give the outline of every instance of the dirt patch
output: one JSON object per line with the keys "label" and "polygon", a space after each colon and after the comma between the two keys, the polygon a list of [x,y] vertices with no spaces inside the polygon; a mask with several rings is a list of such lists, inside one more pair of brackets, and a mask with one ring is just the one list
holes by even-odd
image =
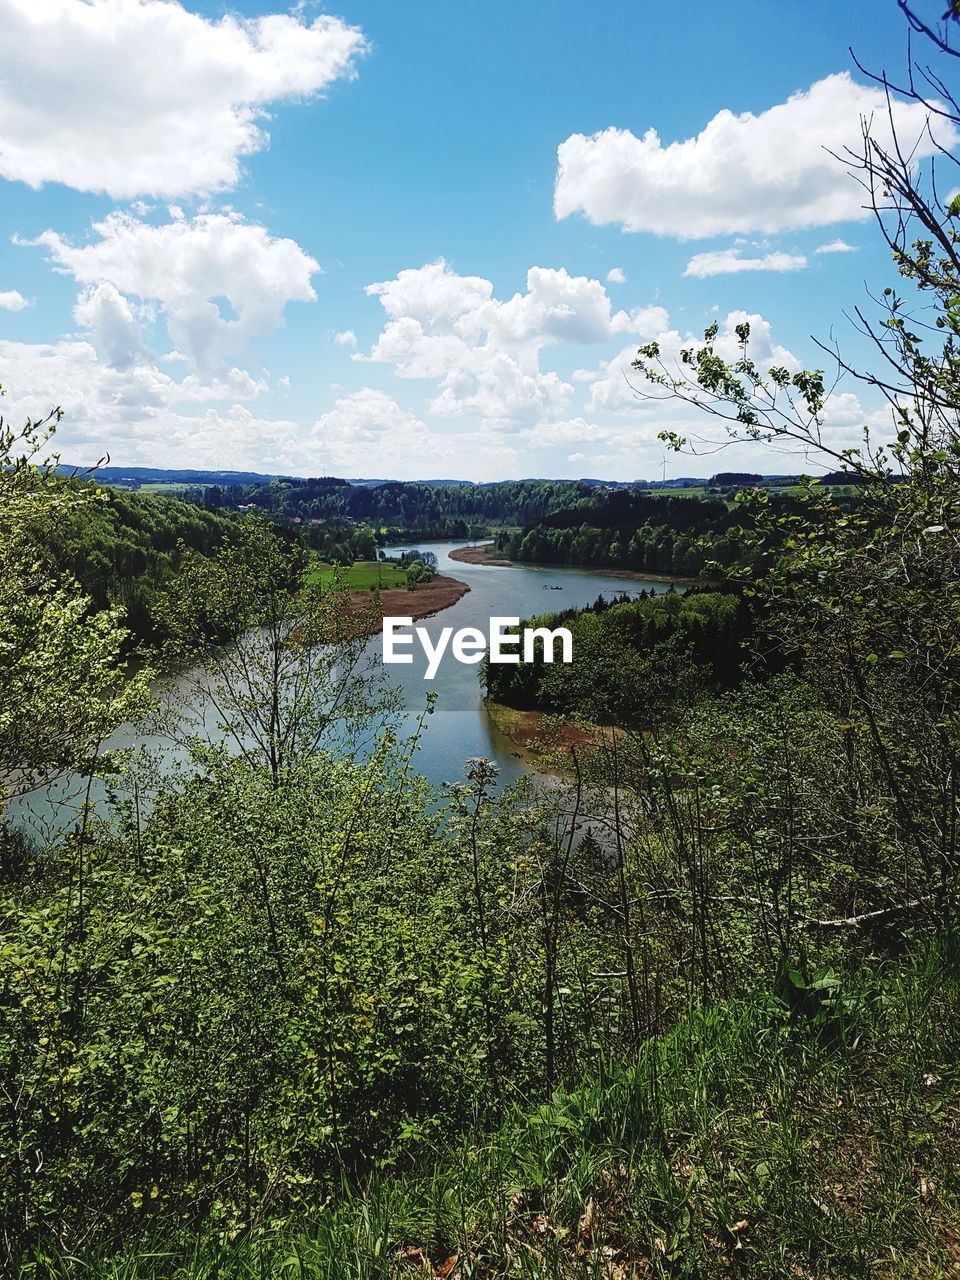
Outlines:
{"label": "dirt patch", "polygon": [[451,560],[477,565],[483,565],[497,567],[512,567],[513,561],[491,554],[492,542],[479,546],[469,546],[453,550],[448,554]]}
{"label": "dirt patch", "polygon": [[602,726],[582,726],[536,710],[520,710],[488,700],[485,704],[490,720],[498,731],[532,759],[559,753],[568,754],[574,748],[594,748],[600,744],[605,732]]}
{"label": "dirt patch", "polygon": [[614,568],[600,568],[592,566],[579,566],[590,570],[600,576],[622,578],[630,580],[670,584],[681,586],[697,587],[706,585],[706,580],[693,577],[668,575]]}
{"label": "dirt patch", "polygon": [[372,635],[379,629],[383,617],[411,617],[415,622],[431,616],[453,605],[471,589],[467,584],[448,576],[437,576],[431,582],[418,585],[412,592],[404,588],[394,588],[382,590],[378,593],[364,590],[355,590],[348,593],[351,612],[364,617],[365,628]]}

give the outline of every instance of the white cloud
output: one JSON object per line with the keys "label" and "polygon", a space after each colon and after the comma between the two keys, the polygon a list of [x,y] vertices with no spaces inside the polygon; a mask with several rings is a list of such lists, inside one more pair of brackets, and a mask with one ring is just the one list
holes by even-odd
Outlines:
{"label": "white cloud", "polygon": [[93,226],[98,239],[78,246],[49,230],[30,243],[47,247],[57,268],[84,286],[76,312],[77,321],[91,328],[105,359],[131,362],[139,352],[138,317],[129,299],[160,308],[173,346],[201,368],[221,366],[229,354],[245,348],[253,337],[270,332],[282,323],[284,308],[291,301],[313,301],[316,296],[311,281],[320,266],[292,240],[273,237],[260,225],[248,223],[235,213],[201,214],[189,220],[179,215],[166,224],[154,225],[117,211]]}
{"label": "white cloud", "polygon": [[[862,191],[842,163],[829,154],[861,147],[861,117],[872,117],[878,140],[889,140],[886,99],[878,87],[860,85],[844,73],[832,75],[760,114],[720,111],[696,137],[664,145],[652,127],[641,138],[626,129],[610,128],[590,136],[575,133],[559,145],[554,209],[558,219],[580,212],[594,225],[620,224],[624,229],[692,239],[729,233],[772,232],[867,218]],[[900,135],[916,161],[933,154],[934,144],[923,132],[927,114],[920,104],[895,102],[891,108]],[[956,140],[953,128],[941,120],[935,127],[940,142],[948,144]]]}
{"label": "white cloud", "polygon": [[143,360],[145,353],[140,323],[129,300],[111,283],[100,283],[86,288],[80,293],[73,313],[75,321],[90,332],[90,336],[101,360],[119,371]]}
{"label": "white cloud", "polygon": [[164,197],[227,189],[239,181],[241,158],[261,150],[269,140],[263,126],[269,104],[313,98],[339,79],[353,75],[356,61],[367,47],[361,31],[325,14],[308,24],[299,11],[245,19],[229,15],[213,22],[171,0],[0,0],[0,28],[3,32],[3,76],[0,80],[0,176],[38,186],[51,181],[124,200],[142,194]]}
{"label": "white cloud", "polygon": [[429,478],[449,474],[477,480],[499,478],[516,463],[517,453],[511,445],[485,436],[475,430],[461,433],[433,430],[415,414],[401,407],[392,397],[376,389],[363,388],[338,399],[314,424],[306,448],[311,471],[320,469],[342,475],[406,479]]}
{"label": "white cloud", "polygon": [[613,267],[607,274],[606,279],[608,283],[618,284],[622,284],[626,283],[626,276],[623,270],[618,267]]}
{"label": "white cloud", "polygon": [[757,271],[787,272],[804,269],[808,264],[805,256],[772,251],[759,257],[745,257],[735,248],[697,253],[690,259],[683,273],[685,277],[705,278],[723,274]]}
{"label": "white cloud", "polygon": [[586,461],[588,456],[582,452],[575,452],[567,455],[567,461],[576,463]]}
{"label": "white cloud", "polygon": [[[601,363],[591,384],[588,410],[592,413],[610,412],[614,413],[664,411],[663,401],[646,399],[637,393],[650,388],[632,365],[638,354],[638,348],[632,345],[625,348],[611,360]],[[739,358],[740,350],[735,328],[747,322],[750,326],[750,355],[762,369],[778,364],[792,371],[800,370],[801,364],[788,349],[774,342],[770,323],[762,315],[735,309],[719,322],[719,332],[714,344],[717,354],[727,361]],[[677,330],[664,330],[656,335],[663,363],[669,371],[679,358],[682,349],[702,345],[702,337],[688,333],[682,336]]]}
{"label": "white cloud", "polygon": [[[67,340],[55,343],[31,344],[0,341],[0,368],[6,393],[4,412],[9,421],[43,417],[57,404],[66,411],[54,443],[66,462],[89,465],[108,453],[117,461],[131,465],[252,467],[261,470],[290,470],[301,465],[303,433],[297,423],[255,416],[238,401],[261,394],[267,386],[240,369],[231,369],[226,376],[207,385],[192,374],[178,383],[150,363],[132,363],[120,369],[105,364],[90,341]],[[180,412],[179,405],[229,401],[220,407],[212,405],[199,415]]]}
{"label": "white cloud", "polygon": [[851,245],[842,239],[838,238],[819,246],[815,249],[815,253],[819,255],[828,254],[856,252],[856,246]]}
{"label": "white cloud", "polygon": [[337,345],[355,348],[357,345],[357,336],[353,330],[346,330],[335,334],[334,340]]}
{"label": "white cloud", "polygon": [[18,312],[26,308],[29,304],[27,300],[16,290],[0,292],[0,310],[7,310],[13,312]]}
{"label": "white cloud", "polygon": [[368,286],[368,294],[378,297],[389,319],[369,354],[353,358],[392,365],[399,377],[437,380],[440,388],[430,407],[433,413],[446,417],[472,416],[491,426],[521,425],[561,418],[574,389],[556,373],[540,369],[540,352],[548,347],[600,343],[625,332],[650,336],[667,322],[666,312],[660,307],[614,312],[604,286],[597,280],[569,275],[568,271],[534,267],[527,272],[527,291],[502,302],[494,297],[492,282],[481,277],[457,275],[442,259],[421,268],[401,271],[395,279]]}
{"label": "white cloud", "polygon": [[422,469],[424,459],[431,453],[440,461],[446,453],[435,439],[431,440],[428,428],[415,414],[403,409],[389,396],[379,390],[364,388],[336,401],[334,407],[320,416],[311,430],[311,445],[316,456],[326,464],[326,469],[365,475],[395,474],[398,466],[408,473],[411,464]]}
{"label": "white cloud", "polygon": [[556,422],[545,422],[527,430],[524,434],[524,439],[533,446],[547,446],[564,443],[568,444],[609,439],[611,429],[586,420],[582,417]]}

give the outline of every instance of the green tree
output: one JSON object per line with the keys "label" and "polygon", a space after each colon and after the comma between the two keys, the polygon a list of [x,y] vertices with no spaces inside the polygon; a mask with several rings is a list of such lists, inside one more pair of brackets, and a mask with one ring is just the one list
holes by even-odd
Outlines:
{"label": "green tree", "polygon": [[0,416],[0,526],[5,531],[0,547],[0,775],[7,798],[30,791],[67,772],[90,773],[95,767],[104,743],[116,727],[144,710],[151,673],[147,668],[133,674],[123,659],[128,635],[120,608],[97,611],[72,578],[42,553],[42,531],[101,497],[96,489],[75,490],[56,476],[57,458],[49,455],[49,442],[61,414],[58,409],[46,420],[12,428]]}
{"label": "green tree", "polygon": [[289,545],[266,519],[252,516],[241,524],[236,537],[212,556],[186,551],[180,572],[170,585],[161,615],[170,638],[166,648],[167,659],[185,671],[179,686],[187,710],[182,727],[197,742],[211,731],[254,766],[267,766],[275,784],[310,758],[326,743],[348,754],[376,717],[386,718],[393,704],[376,677],[367,642],[380,617],[369,605],[355,606],[338,578],[325,588],[308,573],[310,554],[299,544]]}

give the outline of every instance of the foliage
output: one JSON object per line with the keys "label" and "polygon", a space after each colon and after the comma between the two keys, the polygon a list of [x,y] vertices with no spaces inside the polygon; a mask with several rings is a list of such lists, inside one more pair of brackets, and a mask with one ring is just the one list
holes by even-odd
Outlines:
{"label": "foliage", "polygon": [[205,717],[214,716],[218,733],[253,766],[267,766],[276,786],[286,771],[305,763],[328,736],[337,732],[343,752],[386,704],[377,698],[376,681],[362,679],[370,661],[365,642],[379,616],[372,605],[352,608],[339,571],[330,579],[310,573],[310,555],[298,544],[289,545],[264,518],[250,517],[241,526],[235,538],[212,557],[188,552],[165,597],[161,614],[168,639],[164,652],[167,665],[184,669],[179,692],[187,710],[185,727],[195,738],[204,736]]}
{"label": "foliage", "polygon": [[678,706],[688,710],[697,690],[729,686],[738,682],[750,619],[737,593],[690,591],[680,594],[672,591],[632,600],[625,596],[610,604],[602,595],[590,609],[564,611],[528,620],[524,625],[553,629],[563,625],[571,630],[573,662],[545,664],[542,650],[535,650],[535,662],[514,665],[485,663],[483,670],[487,694],[493,701],[522,709],[532,708],[568,716],[578,715],[599,723],[644,728],[674,717]]}
{"label": "foliage", "polygon": [[5,533],[0,548],[0,777],[7,797],[29,791],[68,770],[90,770],[111,730],[143,708],[150,674],[146,669],[132,677],[121,660],[128,636],[118,609],[94,613],[93,603],[70,577],[48,563],[38,551],[38,538],[52,521],[72,518],[98,501],[98,493],[92,490],[77,494],[65,488],[54,476],[56,461],[43,458],[56,413],[46,423],[28,422],[22,430],[9,427],[0,417],[0,525]]}
{"label": "foliage", "polygon": [[[797,444],[857,479],[854,497],[811,485],[786,498],[764,491],[729,506],[530,481],[507,486],[269,485],[256,501],[277,517],[236,522],[218,543],[177,549],[152,610],[198,713],[175,728],[190,746],[178,770],[154,777],[129,765],[112,775],[111,801],[42,847],[7,831],[0,845],[0,1248],[10,1274],[218,1274],[544,1276],[944,1275],[957,1261],[958,972],[956,931],[960,659],[957,202],[921,186],[902,149],[883,150],[867,129],[858,171],[893,247],[907,300],[891,290],[879,327],[885,372],[868,378],[893,404],[892,439],[841,450],[826,429],[831,385],[821,371],[761,367],[745,323],[732,361],[720,352],[714,327],[670,370],[653,345],[637,361],[654,394],[689,400],[728,424],[735,438]],[[703,557],[730,561],[729,588],[601,605],[574,617],[577,663],[487,672],[499,693],[608,721],[593,751],[567,752],[551,785],[502,791],[490,761],[468,760],[464,782],[436,796],[414,770],[430,700],[409,742],[397,741],[390,703],[362,672],[366,627],[337,572],[320,574],[294,519],[404,523],[425,514],[443,521],[512,517],[521,554],[629,559],[634,536],[676,566]],[[3,435],[0,510],[13,534],[0,551],[1,715],[4,781],[75,767],[92,778],[102,738],[143,696],[120,657],[127,638],[113,609],[100,612],[37,551],[39,532],[104,500],[38,465],[43,439]],[[942,80],[947,118],[960,117]]]}
{"label": "foliage", "polygon": [[497,552],[520,562],[590,565],[677,576],[699,575],[715,563],[727,565],[741,561],[745,554],[740,526],[743,516],[730,510],[726,503],[710,497],[668,497],[633,491],[620,491],[582,499],[515,532],[501,532],[496,539]]}
{"label": "foliage", "polygon": [[[512,1107],[500,1130],[457,1137],[441,1130],[424,1145],[412,1171],[384,1170],[345,1185],[333,1202],[308,1208],[302,1220],[274,1223],[233,1239],[227,1231],[202,1237],[172,1226],[160,1192],[129,1213],[148,1234],[144,1248],[89,1252],[61,1262],[45,1253],[24,1265],[19,1280],[55,1280],[78,1273],[137,1280],[336,1276],[367,1280],[427,1274],[565,1280],[582,1277],[728,1276],[732,1271],[779,1280],[784,1275],[923,1277],[948,1274],[957,1261],[958,1192],[956,1148],[957,976],[955,944],[948,936],[901,966],[816,976],[830,1007],[796,1018],[770,984],[759,983],[721,1008],[688,1013],[662,1038],[649,1040],[635,1061],[582,1082],[573,1093],[559,1092],[539,1106]],[[842,1010],[841,1034],[825,1036],[835,1009]]]}
{"label": "foliage", "polygon": [[214,513],[168,498],[113,489],[98,490],[88,481],[55,477],[52,484],[63,493],[63,502],[34,528],[37,548],[56,569],[73,577],[98,610],[123,609],[125,623],[135,640],[151,643],[160,639],[158,606],[165,587],[177,571],[185,549],[207,555],[232,537],[237,523],[234,517]]}

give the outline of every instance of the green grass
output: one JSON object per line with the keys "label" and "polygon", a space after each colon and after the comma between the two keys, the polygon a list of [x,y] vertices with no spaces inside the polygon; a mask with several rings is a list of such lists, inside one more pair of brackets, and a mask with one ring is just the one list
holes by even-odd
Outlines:
{"label": "green grass", "polygon": [[190,488],[195,488],[199,486],[186,484],[182,482],[148,482],[140,484],[139,492],[171,497],[175,497],[185,492]]}
{"label": "green grass", "polygon": [[[406,571],[395,565],[374,561],[357,561],[351,567],[339,569],[344,587],[353,590],[367,590],[371,588],[389,589],[406,587]],[[307,576],[308,583],[328,586],[333,582],[338,571],[333,565],[326,562],[317,561]]]}
{"label": "green grass", "polygon": [[157,1221],[147,1244],[107,1256],[38,1260],[25,1266],[18,1280],[92,1276],[122,1280],[368,1279],[438,1275],[461,1280],[623,1280],[659,1277],[873,1278],[916,1280],[960,1274],[960,1064],[960,989],[956,943],[922,943],[913,955],[881,969],[866,967],[851,976],[821,975],[815,1007],[778,998],[774,981],[724,1004],[692,1010],[669,1032],[642,1045],[633,1062],[609,1065],[576,1092],[516,1108],[498,1133],[474,1138],[442,1133],[425,1145],[418,1171],[382,1170],[352,1186],[334,1187],[297,1228],[268,1222],[232,1241],[196,1237]]}

